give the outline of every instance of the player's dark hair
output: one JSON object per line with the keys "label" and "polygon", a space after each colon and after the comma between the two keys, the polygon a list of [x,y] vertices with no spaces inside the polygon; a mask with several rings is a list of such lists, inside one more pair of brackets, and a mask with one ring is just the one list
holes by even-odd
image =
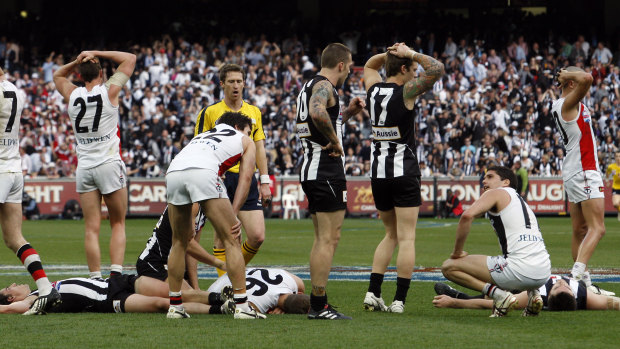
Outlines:
{"label": "player's dark hair", "polygon": [[404,64],[408,71],[411,68],[413,64],[413,59],[404,57],[399,57],[388,52],[386,59],[385,66],[386,73],[386,77],[391,77],[396,75],[401,72],[401,68]]}
{"label": "player's dark hair", "polygon": [[226,124],[230,126],[234,127],[242,131],[246,126],[252,127],[252,120],[244,115],[240,113],[232,112],[226,112],[217,120],[216,124]]}
{"label": "player's dark hair", "polygon": [[503,166],[492,166],[487,169],[487,171],[492,171],[496,172],[501,179],[501,180],[505,180],[508,179],[509,181],[509,186],[514,189],[517,190],[517,180],[516,175],[512,170],[507,167]]}
{"label": "player's dark hair", "polygon": [[8,295],[7,295],[0,293],[0,305],[8,305],[11,303],[8,300]]}
{"label": "player's dark hair", "polygon": [[84,82],[89,82],[99,77],[100,72],[102,69],[99,61],[97,60],[96,62],[88,61],[89,62],[80,63],[78,67],[78,71],[82,78]]}
{"label": "player's dark hair", "polygon": [[340,43],[330,43],[323,51],[321,57],[321,68],[327,68],[329,69],[334,68],[341,62],[348,62],[350,59],[351,53],[350,49],[346,46]]}
{"label": "player's dark hair", "polygon": [[548,310],[553,311],[575,311],[577,308],[577,303],[574,295],[568,292],[560,292],[548,296]]}
{"label": "player's dark hair", "polygon": [[283,305],[283,309],[285,313],[290,314],[307,314],[309,310],[310,306],[310,296],[305,294],[290,294],[285,300]]}
{"label": "player's dark hair", "polygon": [[240,65],[234,64],[228,63],[230,64],[226,64],[220,68],[219,74],[219,78],[221,82],[225,82],[226,80],[227,74],[230,72],[240,72],[242,75],[243,80],[245,81],[246,75],[244,70]]}

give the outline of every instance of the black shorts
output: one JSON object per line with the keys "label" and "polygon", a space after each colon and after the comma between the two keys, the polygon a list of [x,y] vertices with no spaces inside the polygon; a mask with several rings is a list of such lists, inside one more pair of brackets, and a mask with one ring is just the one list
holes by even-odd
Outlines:
{"label": "black shorts", "polygon": [[164,281],[168,278],[168,272],[163,263],[159,263],[151,261],[146,261],[138,258],[136,265],[136,271],[139,276],[145,276]]}
{"label": "black shorts", "polygon": [[109,284],[108,289],[108,295],[107,300],[101,312],[108,312],[125,313],[125,300],[131,295],[135,293],[135,282],[138,277],[137,275],[124,274],[119,276],[110,277],[108,281]]}
{"label": "black shorts", "polygon": [[401,177],[381,179],[373,178],[371,180],[372,191],[376,208],[380,211],[387,211],[397,207],[417,207],[421,205],[421,199],[420,176],[401,176]]}
{"label": "black shorts", "polygon": [[311,181],[305,181],[301,183],[304,192],[308,199],[309,204],[308,207],[311,214],[318,212],[332,212],[342,210],[346,210],[347,206],[346,197],[347,193],[346,180],[315,180]]}
{"label": "black shorts", "polygon": [[[253,175],[247,199],[243,206],[241,207],[241,211],[262,210],[262,204],[260,199],[259,201],[258,182],[255,176]],[[235,194],[239,179],[239,173],[227,172],[226,171],[224,181],[230,201],[233,202]]]}
{"label": "black shorts", "polygon": [[620,195],[620,189],[612,189],[612,195]]}

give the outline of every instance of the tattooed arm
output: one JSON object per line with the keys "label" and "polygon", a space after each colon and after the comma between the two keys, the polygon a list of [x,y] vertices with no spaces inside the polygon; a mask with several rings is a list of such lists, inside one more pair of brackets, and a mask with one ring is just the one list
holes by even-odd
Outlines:
{"label": "tattooed arm", "polygon": [[400,57],[407,57],[420,64],[425,70],[417,78],[413,79],[405,84],[403,91],[405,99],[411,100],[431,89],[434,83],[441,78],[444,73],[444,64],[429,56],[418,53],[408,47],[404,44],[400,44],[389,48],[390,52]]}
{"label": "tattooed arm", "polygon": [[330,150],[330,156],[340,156],[344,155],[338,136],[332,125],[330,117],[327,108],[328,104],[333,104],[332,90],[333,88],[329,81],[325,80],[321,80],[315,84],[312,91],[312,95],[309,102],[309,113],[315,126],[328,140],[329,144],[324,147],[324,149]]}

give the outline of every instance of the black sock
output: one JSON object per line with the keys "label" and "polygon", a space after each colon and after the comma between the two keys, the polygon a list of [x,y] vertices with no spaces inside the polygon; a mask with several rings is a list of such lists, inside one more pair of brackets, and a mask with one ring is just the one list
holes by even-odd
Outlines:
{"label": "black sock", "polygon": [[406,299],[408,290],[410,286],[411,279],[397,277],[397,288],[394,300],[402,301],[404,304]]}
{"label": "black sock", "polygon": [[213,293],[209,293],[208,299],[209,305],[216,306],[222,305],[224,303],[222,299],[221,298],[219,293],[215,293],[211,292]]}
{"label": "black sock", "polygon": [[313,294],[311,294],[310,298],[311,306],[314,311],[319,311],[325,308],[325,306],[327,303],[327,295],[321,296],[317,296]]}
{"label": "black sock", "polygon": [[209,310],[209,314],[222,314],[221,307],[220,305],[212,306],[214,305],[212,305]]}
{"label": "black sock", "polygon": [[121,276],[122,274],[121,272],[115,271],[110,271],[110,277],[112,277]]}
{"label": "black sock", "polygon": [[384,279],[384,275],[383,274],[375,273],[371,273],[370,277],[370,281],[368,289],[368,292],[372,292],[376,298],[381,296],[381,286]]}

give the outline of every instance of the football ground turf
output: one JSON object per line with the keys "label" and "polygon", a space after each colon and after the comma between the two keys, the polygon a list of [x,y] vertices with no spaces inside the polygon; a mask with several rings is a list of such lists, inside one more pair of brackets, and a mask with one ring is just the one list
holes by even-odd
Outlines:
{"label": "football ground turf", "polygon": [[[164,314],[54,314],[36,317],[13,315],[0,315],[0,340],[3,348],[60,348],[159,348],[167,347],[196,348],[331,347],[347,348],[460,347],[575,347],[590,346],[602,348],[618,346],[617,326],[620,319],[620,311],[544,312],[538,318],[522,318],[517,310],[502,319],[489,319],[490,310],[435,309],[432,305],[434,281],[443,279],[437,269],[453,249],[456,220],[421,219],[418,225],[416,243],[416,267],[404,314],[370,313],[363,310],[362,305],[375,247],[383,236],[381,221],[372,219],[347,219],[343,225],[342,236],[333,264],[335,268],[327,288],[330,301],[342,312],[353,317],[352,321],[309,321],[302,315],[274,315],[263,321],[234,321],[231,316],[195,315],[186,320],[167,320]],[[83,221],[27,221],[23,228],[25,236],[41,255],[50,280],[87,275],[83,246]],[[289,221],[267,220],[267,238],[252,264],[259,266],[284,266],[303,277],[309,290],[307,265],[313,237],[311,220]],[[595,283],[620,295],[620,258],[617,251],[620,244],[620,223],[614,217],[606,219],[607,233],[599,245],[591,261]],[[572,265],[570,246],[571,233],[570,218],[540,218],[539,223],[556,272],[566,272]],[[133,272],[132,267],[151,233],[157,219],[135,219],[127,221],[126,272]],[[464,249],[470,253],[494,255],[499,253],[499,245],[488,221],[477,219]],[[34,284],[17,259],[7,248],[0,255],[0,288],[12,282]],[[104,267],[109,264],[107,246],[110,232],[106,222],[102,222],[101,246]],[[386,276],[383,291],[384,300],[389,304],[395,291],[394,271]],[[204,290],[212,281],[214,273],[211,267],[200,267],[201,286]],[[202,240],[203,246],[210,247],[211,227],[207,223]]]}

